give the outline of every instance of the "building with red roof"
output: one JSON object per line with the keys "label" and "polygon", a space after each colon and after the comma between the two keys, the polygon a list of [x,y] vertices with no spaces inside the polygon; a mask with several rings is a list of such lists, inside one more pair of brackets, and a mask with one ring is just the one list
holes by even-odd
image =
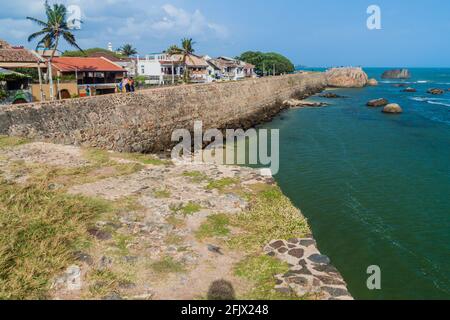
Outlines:
{"label": "building with red roof", "polygon": [[114,93],[116,89],[116,85],[126,76],[126,70],[121,66],[103,57],[55,57],[52,61],[53,74],[63,82],[76,82],[81,96],[86,95],[93,95]]}

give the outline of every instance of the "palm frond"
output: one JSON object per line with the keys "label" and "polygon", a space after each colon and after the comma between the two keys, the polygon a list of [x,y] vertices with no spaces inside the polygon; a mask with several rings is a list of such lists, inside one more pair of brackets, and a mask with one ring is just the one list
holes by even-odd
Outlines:
{"label": "palm frond", "polygon": [[31,17],[27,17],[25,18],[36,23],[40,25],[40,26],[47,27],[48,25],[47,23],[41,20]]}

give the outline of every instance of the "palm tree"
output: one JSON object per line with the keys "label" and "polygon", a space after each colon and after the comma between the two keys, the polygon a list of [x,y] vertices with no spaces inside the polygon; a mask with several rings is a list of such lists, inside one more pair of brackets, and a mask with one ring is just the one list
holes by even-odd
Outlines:
{"label": "palm tree", "polygon": [[61,4],[55,4],[51,7],[46,0],[44,5],[47,21],[43,21],[32,17],[27,17],[27,19],[32,21],[42,27],[41,30],[32,34],[28,37],[28,41],[30,42],[40,36],[44,36],[38,43],[38,47],[47,44],[51,44],[49,49],[53,50],[48,63],[50,86],[50,94],[54,100],[53,87],[53,79],[51,68],[51,63],[58,48],[59,42],[61,37],[70,45],[82,51],[83,51],[76,42],[75,36],[70,31],[67,19],[67,10],[65,6]]}
{"label": "palm tree", "polygon": [[192,38],[185,38],[181,40],[181,48],[175,45],[172,46],[167,49],[167,53],[172,55],[175,54],[181,54],[184,68],[183,79],[184,77],[184,82],[187,83],[189,79],[189,72],[186,63],[189,56],[193,54],[196,50],[192,47],[196,44],[195,43]]}
{"label": "palm tree", "polygon": [[130,44],[126,44],[117,50],[121,53],[121,54],[127,57],[129,57],[133,55],[137,54],[137,50]]}

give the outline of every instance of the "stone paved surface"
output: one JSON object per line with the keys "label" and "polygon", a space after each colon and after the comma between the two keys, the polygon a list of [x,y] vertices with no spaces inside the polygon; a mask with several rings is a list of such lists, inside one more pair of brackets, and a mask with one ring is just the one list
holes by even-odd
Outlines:
{"label": "stone paved surface", "polygon": [[287,293],[292,292],[300,296],[312,293],[319,294],[322,299],[353,300],[346,287],[346,284],[336,268],[332,267],[330,259],[326,256],[321,254],[317,248],[316,241],[310,237],[305,239],[275,240],[266,246],[264,250],[268,255],[276,257],[289,264],[289,271],[284,274],[276,275],[277,283],[276,290]]}

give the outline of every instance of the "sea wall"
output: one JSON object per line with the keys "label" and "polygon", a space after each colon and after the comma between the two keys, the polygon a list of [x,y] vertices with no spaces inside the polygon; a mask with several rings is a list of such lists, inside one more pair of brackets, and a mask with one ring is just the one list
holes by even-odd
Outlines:
{"label": "sea wall", "polygon": [[269,120],[283,109],[282,101],[291,98],[302,98],[322,90],[328,84],[324,73],[308,73],[233,82],[181,86],[143,90],[136,93],[108,95],[23,105],[13,105],[0,108],[0,134],[25,137],[37,140],[102,148],[116,151],[135,152],[156,152],[165,150],[171,146],[171,135],[174,129],[192,129],[194,121],[202,119],[204,129],[213,128],[248,128],[261,122]]}

